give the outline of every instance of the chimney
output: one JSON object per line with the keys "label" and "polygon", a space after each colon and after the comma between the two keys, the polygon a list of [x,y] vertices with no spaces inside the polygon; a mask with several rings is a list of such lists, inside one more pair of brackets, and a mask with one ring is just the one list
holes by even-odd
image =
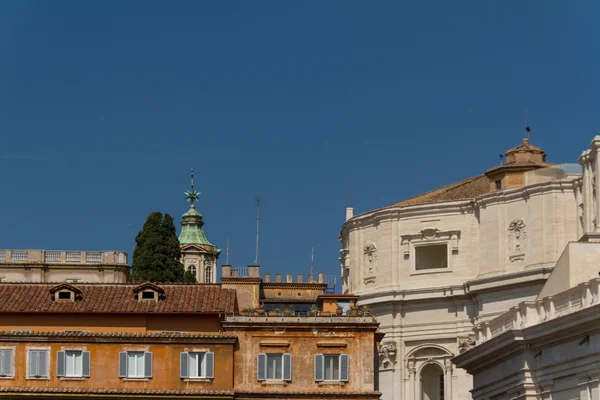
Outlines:
{"label": "chimney", "polygon": [[221,277],[229,277],[231,276],[231,272],[232,266],[230,265],[222,265],[222,270]]}
{"label": "chimney", "polygon": [[270,273],[266,273],[268,274],[265,274],[265,276],[264,280],[266,283],[270,283],[271,281],[271,277]]}
{"label": "chimney", "polygon": [[260,269],[259,265],[248,265],[248,277],[253,277],[257,278],[260,277]]}
{"label": "chimney", "polygon": [[353,207],[347,207],[346,210],[346,221],[353,217]]}
{"label": "chimney", "polygon": [[308,283],[312,283],[313,281],[313,274],[309,274],[308,277],[307,283],[308,281]]}
{"label": "chimney", "polygon": [[231,272],[231,276],[233,277],[237,277],[238,275],[238,269],[236,268],[234,269],[232,269]]}
{"label": "chimney", "polygon": [[287,283],[291,283],[293,282],[292,275],[293,274],[287,274],[286,277],[286,281]]}
{"label": "chimney", "polygon": [[303,275],[302,274],[298,274],[297,277],[297,281],[298,283],[302,283],[303,279]]}
{"label": "chimney", "polygon": [[280,283],[281,281],[282,283],[282,274],[276,274],[276,282]]}
{"label": "chimney", "polygon": [[318,275],[318,283],[324,283],[324,274],[323,272],[319,272]]}

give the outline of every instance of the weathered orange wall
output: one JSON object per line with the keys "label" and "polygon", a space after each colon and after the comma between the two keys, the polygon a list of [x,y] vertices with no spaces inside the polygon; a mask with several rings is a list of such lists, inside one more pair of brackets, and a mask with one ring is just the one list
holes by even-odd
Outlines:
{"label": "weathered orange wall", "polygon": [[311,289],[303,288],[295,288],[263,288],[263,297],[270,299],[282,298],[286,299],[290,298],[303,299],[311,299],[316,300],[316,298],[324,293],[324,290]]}
{"label": "weathered orange wall", "polygon": [[96,332],[117,332],[140,333],[164,331],[201,332],[218,332],[220,328],[219,315],[158,315],[146,314],[142,315],[130,314],[125,315],[119,314],[50,314],[20,313],[11,315],[3,314],[0,318],[0,331],[9,331],[15,329],[27,329],[44,332],[66,330],[80,330]]}
{"label": "weathered orange wall", "polygon": [[[167,343],[147,345],[134,343],[100,343],[88,342],[66,343],[51,343],[40,341],[25,343],[6,342],[0,342],[0,346],[16,346],[15,357],[16,361],[15,379],[0,379],[0,386],[57,387],[69,388],[162,389],[228,390],[233,390],[233,344],[171,344]],[[201,382],[184,380],[180,378],[180,353],[192,348],[201,349],[206,349],[215,353],[215,375],[214,379]],[[142,381],[129,381],[119,378],[119,351],[138,349],[153,352],[153,378]],[[56,354],[58,350],[69,349],[84,349],[90,352],[90,378],[76,380],[56,377]],[[26,379],[26,346],[39,347],[50,347],[50,380]]]}
{"label": "weathered orange wall", "polygon": [[[318,390],[334,392],[355,391],[374,391],[375,355],[375,332],[363,332],[350,329],[346,331],[329,332],[325,330],[321,331],[315,325],[316,334],[311,331],[299,331],[293,332],[282,330],[277,333],[261,331],[237,331],[239,346],[235,359],[235,367],[236,371],[235,382],[237,389],[261,391],[260,390],[280,389],[290,391]],[[257,381],[257,357],[258,353],[292,353],[292,382],[279,382],[271,384]],[[318,382],[314,381],[314,354],[350,354],[349,382],[337,384]],[[261,346],[260,342],[268,342],[289,343],[288,347]],[[346,347],[320,347],[326,343],[335,345],[344,344]]]}

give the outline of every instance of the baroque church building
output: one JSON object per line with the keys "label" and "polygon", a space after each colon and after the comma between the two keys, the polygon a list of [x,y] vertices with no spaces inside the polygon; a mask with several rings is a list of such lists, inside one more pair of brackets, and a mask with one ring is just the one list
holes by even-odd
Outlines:
{"label": "baroque church building", "polygon": [[506,151],[506,162],[476,176],[385,207],[353,216],[353,210],[348,208],[340,236],[343,292],[360,295],[360,304],[368,305],[377,317],[385,337],[379,348],[379,386],[383,400],[463,400],[472,399],[473,377],[450,360],[475,344],[474,328],[482,326],[523,301],[535,300],[568,242],[578,240],[583,235],[582,214],[581,167],[576,164],[553,165],[547,162],[544,150],[524,139],[522,144]]}

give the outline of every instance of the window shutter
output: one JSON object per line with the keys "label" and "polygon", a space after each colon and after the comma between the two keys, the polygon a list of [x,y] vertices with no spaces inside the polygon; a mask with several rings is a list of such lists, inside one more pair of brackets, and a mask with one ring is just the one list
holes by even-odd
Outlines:
{"label": "window shutter", "polygon": [[349,378],[349,355],[345,354],[341,354],[343,355],[340,355],[340,381],[347,382],[348,382]]}
{"label": "window shutter", "polygon": [[314,373],[315,381],[319,382],[324,380],[324,358],[323,354],[317,354],[315,355],[314,364],[314,369],[315,367]]}
{"label": "window shutter", "polygon": [[65,352],[63,351],[58,351],[57,354],[57,363],[56,376],[59,377],[64,377],[65,375]]}
{"label": "window shutter", "polygon": [[90,352],[86,351],[82,351],[82,376],[85,377],[90,377],[91,368],[90,363]]}
{"label": "window shutter", "polygon": [[214,353],[212,352],[207,352],[206,354],[205,352],[206,372],[206,378],[213,379],[214,377]]}
{"label": "window shutter", "polygon": [[257,379],[258,381],[262,381],[266,380],[266,354],[258,354],[257,357]]}
{"label": "window shutter", "polygon": [[291,381],[292,379],[292,355],[290,354],[283,354],[283,369],[282,376],[284,381]]}
{"label": "window shutter", "polygon": [[127,352],[120,352],[119,355],[119,378],[123,378],[127,377]]}
{"label": "window shutter", "polygon": [[180,378],[188,378],[189,376],[189,353],[187,352],[181,352],[180,355]]}
{"label": "window shutter", "polygon": [[4,350],[0,350],[0,375],[3,376],[12,376],[12,350],[10,349],[2,349]]}
{"label": "window shutter", "polygon": [[46,377],[47,377],[48,365],[47,366],[48,361],[47,356],[48,352],[45,350],[40,350],[39,353],[38,372],[39,376]]}
{"label": "window shutter", "polygon": [[152,352],[145,352],[144,355],[144,377],[148,378],[152,378]]}
{"label": "window shutter", "polygon": [[38,352],[37,350],[30,350],[29,353],[29,375],[30,377],[34,377],[38,375],[38,365],[39,361]]}

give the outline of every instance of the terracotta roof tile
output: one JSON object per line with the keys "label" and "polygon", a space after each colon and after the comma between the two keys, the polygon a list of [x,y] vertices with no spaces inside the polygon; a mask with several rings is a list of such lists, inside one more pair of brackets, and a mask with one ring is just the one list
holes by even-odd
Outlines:
{"label": "terracotta roof tile", "polygon": [[490,192],[491,191],[490,182],[486,175],[481,175],[442,187],[391,205],[385,208],[398,207],[403,207],[426,204],[442,202],[464,200],[471,199]]}
{"label": "terracotta roof tile", "polygon": [[157,301],[138,301],[134,293],[137,284],[71,284],[81,291],[81,299],[76,301],[55,301],[51,291],[58,284],[36,283],[0,283],[0,312],[31,312],[86,313],[231,313],[236,311],[236,292],[232,289],[223,289],[218,285],[190,284],[158,284],[164,291],[164,299]]}

